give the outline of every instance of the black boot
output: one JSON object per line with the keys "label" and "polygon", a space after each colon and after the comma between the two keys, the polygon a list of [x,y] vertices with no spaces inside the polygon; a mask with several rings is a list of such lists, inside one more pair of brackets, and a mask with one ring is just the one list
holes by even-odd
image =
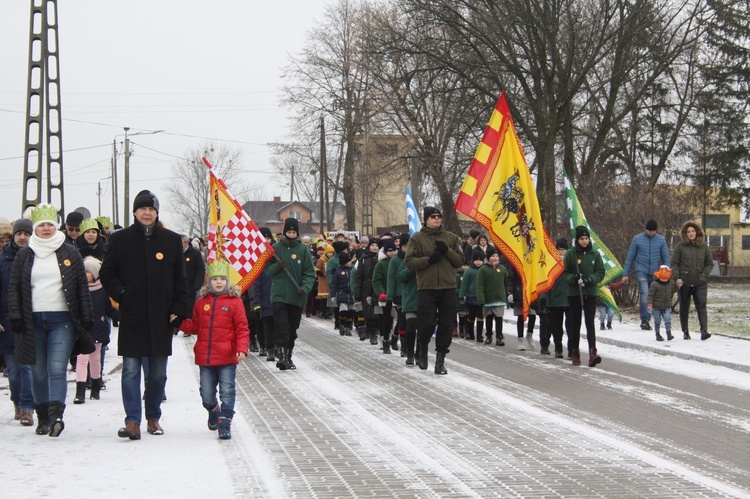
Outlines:
{"label": "black boot", "polygon": [[64,429],[63,415],[65,407],[65,404],[59,401],[51,401],[49,404],[48,416],[50,425],[49,434],[50,437],[58,437]]}
{"label": "black boot", "polygon": [[93,400],[100,400],[100,392],[102,384],[102,378],[96,379],[91,379],[91,385],[90,398]]}
{"label": "black boot", "polygon": [[267,354],[266,361],[273,362],[277,361],[276,360],[275,351],[278,350],[272,347],[268,347],[270,348],[267,348]]}
{"label": "black boot", "polygon": [[36,435],[48,435],[50,430],[49,425],[49,403],[41,403],[36,406],[37,418],[37,422]]}
{"label": "black boot", "polygon": [[493,334],[491,333],[487,333],[486,337],[485,344],[490,345],[492,344],[492,338]]}
{"label": "black boot", "polygon": [[249,352],[253,353],[258,352],[259,349],[257,339],[254,334],[251,339],[250,347],[249,348]]}
{"label": "black boot", "polygon": [[276,367],[281,370],[286,370],[288,366],[287,367],[287,362],[286,358],[287,354],[287,348],[276,347],[276,359],[277,357]]}
{"label": "black boot", "polygon": [[296,366],[293,362],[292,357],[293,351],[293,347],[287,350],[286,360],[287,364],[287,369],[292,370],[296,370]]}
{"label": "black boot", "polygon": [[86,397],[85,399],[86,393],[86,382],[76,382],[76,394],[74,398],[74,404],[81,404],[85,403]]}
{"label": "black boot", "polygon": [[419,348],[418,356],[417,359],[417,363],[418,367],[422,370],[426,370],[428,367],[428,350],[427,346]]}
{"label": "black boot", "polygon": [[357,326],[356,329],[360,341],[365,341],[367,338],[367,334],[366,330],[364,326]]}
{"label": "black boot", "polygon": [[372,345],[376,345],[379,343],[378,340],[378,333],[375,331],[371,331],[369,334],[370,340],[370,344]]}
{"label": "black boot", "polygon": [[434,370],[435,374],[444,375],[448,373],[444,365],[445,357],[446,354],[443,352],[436,352],[436,361]]}
{"label": "black boot", "polygon": [[398,350],[399,334],[395,333],[391,335],[390,344],[392,350]]}
{"label": "black boot", "polygon": [[390,341],[388,338],[384,337],[383,340],[383,353],[386,354],[391,354]]}
{"label": "black boot", "polygon": [[505,345],[504,338],[502,333],[498,333],[496,336],[496,341],[495,345],[498,346],[503,346]]}

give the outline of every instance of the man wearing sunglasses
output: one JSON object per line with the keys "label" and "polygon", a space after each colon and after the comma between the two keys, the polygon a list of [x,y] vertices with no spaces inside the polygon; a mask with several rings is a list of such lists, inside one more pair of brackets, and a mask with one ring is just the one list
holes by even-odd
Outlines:
{"label": "man wearing sunglasses", "polygon": [[417,341],[419,349],[417,364],[424,371],[428,366],[427,355],[430,340],[437,326],[435,374],[448,374],[444,364],[445,357],[451,344],[453,330],[456,324],[457,303],[455,270],[464,264],[464,256],[461,250],[461,239],[456,235],[445,230],[442,225],[443,217],[439,209],[429,206],[423,209],[423,228],[410,238],[403,264],[416,273],[418,294],[417,301],[418,331]]}
{"label": "man wearing sunglasses", "polygon": [[81,234],[80,229],[80,225],[84,218],[84,214],[75,211],[68,214],[66,218],[65,223],[64,231],[66,235],[66,243],[71,244],[75,246],[75,241]]}

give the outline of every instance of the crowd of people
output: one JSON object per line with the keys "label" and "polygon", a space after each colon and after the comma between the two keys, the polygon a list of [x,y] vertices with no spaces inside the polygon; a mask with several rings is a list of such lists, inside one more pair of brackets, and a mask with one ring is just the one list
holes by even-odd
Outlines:
{"label": "crowd of people", "polygon": [[[329,239],[301,235],[298,219],[285,219],[282,232],[275,236],[267,226],[259,229],[275,252],[251,287],[244,291],[230,284],[228,262],[218,260],[207,264],[202,241],[173,233],[159,221],[159,199],[145,189],[133,201],[134,224],[126,228],[113,227],[108,218],[85,218],[79,212],[70,213],[59,228],[56,208],[45,203],[35,207],[7,227],[0,226],[0,344],[16,418],[22,426],[33,426],[36,411],[36,434],[57,437],[63,432],[67,395],[67,368],[72,364],[76,373],[75,405],[98,399],[106,388],[102,374],[112,323],[119,324],[117,354],[122,357],[122,399],[126,423],[116,434],[131,440],[139,440],[145,411],[147,433],[162,436],[161,403],[166,399],[167,363],[177,331],[198,336],[193,349],[200,376],[200,400],[208,414],[207,427],[222,439],[231,439],[237,365],[253,351],[282,371],[295,370],[294,351],[302,316],[331,320],[338,334],[377,346],[383,354],[399,353],[407,366],[427,370],[431,338],[435,338],[434,374],[447,375],[446,359],[454,338],[505,347],[504,310],[512,308],[517,319],[515,348],[563,358],[565,346],[572,365],[581,365],[580,335],[585,326],[589,367],[602,363],[596,341],[596,312],[600,313],[600,329],[612,328],[612,310],[597,297],[605,273],[601,255],[595,250],[587,227],[576,227],[572,243],[562,237],[555,243],[565,268],[550,290],[539,297],[525,319],[522,307],[522,278],[484,234],[475,231],[459,236],[444,229],[441,209],[430,206],[423,209],[423,228],[412,235],[392,232],[358,238],[340,232]],[[707,278],[713,264],[700,223],[686,221],[670,258],[664,238],[656,233],[657,224],[652,219],[632,242],[621,282],[608,284],[613,291],[629,282],[627,274],[634,267],[639,287],[641,327],[650,330],[653,317],[656,340],[673,339],[670,313],[675,292],[678,296],[683,339],[689,340],[688,317],[692,297],[700,324],[701,340],[709,339],[706,311]],[[538,348],[533,336],[539,318]]]}

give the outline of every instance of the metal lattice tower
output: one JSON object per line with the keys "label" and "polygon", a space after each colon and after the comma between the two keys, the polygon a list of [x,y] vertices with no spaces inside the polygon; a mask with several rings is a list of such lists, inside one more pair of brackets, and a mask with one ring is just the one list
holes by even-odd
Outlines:
{"label": "metal lattice tower", "polygon": [[[26,126],[25,139],[22,211],[30,206],[34,206],[44,201],[56,206],[60,215],[64,215],[63,192],[62,130],[58,32],[58,17],[57,0],[31,0]],[[42,201],[42,183],[46,179],[46,198]]]}

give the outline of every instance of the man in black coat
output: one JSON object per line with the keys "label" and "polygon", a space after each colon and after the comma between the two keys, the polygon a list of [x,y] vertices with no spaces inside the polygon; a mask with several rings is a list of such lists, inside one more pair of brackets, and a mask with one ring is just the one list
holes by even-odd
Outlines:
{"label": "man in black coat", "polygon": [[193,247],[187,235],[181,235],[184,263],[188,288],[187,313],[187,318],[192,318],[192,309],[195,303],[198,293],[204,284],[205,276],[205,263],[200,252]]}
{"label": "man in black coat", "polygon": [[118,354],[123,357],[122,394],[126,415],[125,425],[118,433],[119,437],[140,440],[140,425],[142,412],[140,387],[141,371],[145,359],[149,362],[144,399],[148,433],[156,435],[164,434],[159,422],[161,414],[161,403],[166,381],[167,360],[172,352],[172,331],[169,317],[177,316],[171,324],[177,328],[187,314],[188,292],[181,239],[179,235],[160,226],[158,222],[159,201],[152,192],[145,190],[138,193],[133,204],[134,224],[111,235],[108,248],[100,272],[100,279],[110,297],[118,303],[121,316],[118,339]]}

